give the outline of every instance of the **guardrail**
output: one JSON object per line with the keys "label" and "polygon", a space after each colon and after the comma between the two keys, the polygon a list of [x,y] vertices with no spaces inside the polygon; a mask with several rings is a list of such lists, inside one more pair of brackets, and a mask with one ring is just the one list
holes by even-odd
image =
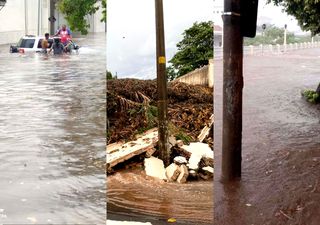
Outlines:
{"label": "guardrail", "polygon": [[[280,44],[274,45],[270,45],[272,44],[266,45],[262,45],[262,44],[255,46],[252,45],[243,47],[243,55],[273,55],[271,54],[277,55],[282,54],[289,51],[292,51],[301,49],[314,48],[320,47],[320,41],[316,41],[314,42],[293,43],[292,43],[285,45],[278,45]],[[214,50],[214,59],[222,59],[223,55],[223,48],[221,47],[215,47]]]}

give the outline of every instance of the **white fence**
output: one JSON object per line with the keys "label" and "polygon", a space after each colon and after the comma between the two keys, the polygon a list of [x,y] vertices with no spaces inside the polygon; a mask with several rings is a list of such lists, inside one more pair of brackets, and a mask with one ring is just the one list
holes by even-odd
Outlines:
{"label": "white fence", "polygon": [[[318,41],[316,42],[312,42],[296,43],[292,43],[285,45],[278,45],[280,44],[274,45],[265,45],[251,46],[253,45],[243,47],[243,54],[246,55],[267,55],[278,54],[282,54],[289,51],[295,51],[293,50],[312,48],[316,48],[320,47],[320,42]],[[223,55],[223,48],[221,47],[215,47],[214,50],[214,58],[217,59],[222,59]]]}

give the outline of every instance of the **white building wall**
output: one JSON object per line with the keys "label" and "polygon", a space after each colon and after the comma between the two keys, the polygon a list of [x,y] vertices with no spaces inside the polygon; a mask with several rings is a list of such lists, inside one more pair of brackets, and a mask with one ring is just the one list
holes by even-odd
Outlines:
{"label": "white building wall", "polygon": [[[20,38],[25,34],[32,35],[38,35],[38,0],[8,0],[4,8],[0,12],[0,44],[17,43]],[[40,0],[40,34],[45,34],[43,33],[49,32],[49,23],[48,19],[50,14],[50,0]],[[102,17],[102,9],[100,9],[96,14],[92,16],[88,16],[90,23],[90,28],[89,32],[105,32],[105,23],[99,21]],[[63,16],[56,11],[55,16],[57,20],[55,23],[55,31],[60,26],[67,23]],[[27,3],[25,6],[25,2]]]}
{"label": "white building wall", "polygon": [[[25,34],[33,35],[37,35],[38,31],[38,0],[8,0],[4,8],[0,12],[0,19],[1,23],[0,28],[0,44],[15,43]],[[49,0],[40,0],[40,4],[41,8],[40,12],[40,33],[48,32],[48,28]]]}

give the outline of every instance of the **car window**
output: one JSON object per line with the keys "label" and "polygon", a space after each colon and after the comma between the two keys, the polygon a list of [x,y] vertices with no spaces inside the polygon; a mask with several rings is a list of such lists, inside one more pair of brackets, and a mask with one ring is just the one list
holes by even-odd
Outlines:
{"label": "car window", "polygon": [[35,41],[35,39],[22,39],[20,43],[19,42],[19,47],[24,48],[33,48]]}

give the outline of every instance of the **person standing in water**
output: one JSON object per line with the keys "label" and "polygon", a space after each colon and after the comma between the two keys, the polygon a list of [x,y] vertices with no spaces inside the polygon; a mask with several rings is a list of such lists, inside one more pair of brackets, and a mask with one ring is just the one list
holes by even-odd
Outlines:
{"label": "person standing in water", "polygon": [[64,45],[60,42],[60,38],[54,38],[54,44],[53,42],[51,49],[50,47],[49,54],[53,49],[53,53],[54,55],[58,55],[63,54],[64,50]]}
{"label": "person standing in water", "polygon": [[42,51],[40,52],[44,53],[47,53],[47,49],[49,48],[49,33],[45,33],[45,37],[42,41],[41,44]]}

